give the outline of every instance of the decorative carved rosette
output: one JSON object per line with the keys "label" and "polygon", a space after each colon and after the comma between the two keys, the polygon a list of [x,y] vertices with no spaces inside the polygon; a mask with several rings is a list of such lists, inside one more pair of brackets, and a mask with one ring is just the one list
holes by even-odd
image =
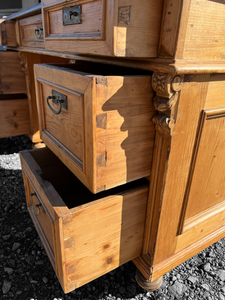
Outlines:
{"label": "decorative carved rosette", "polygon": [[166,114],[159,114],[152,119],[156,126],[156,130],[160,131],[161,133],[166,134],[172,135],[175,122],[171,117],[171,112],[173,108],[177,102],[179,96],[179,92],[183,85],[183,79],[184,79],[183,75],[177,75],[162,73],[155,72],[152,77],[152,86],[156,93],[156,97],[153,100],[154,105],[156,110],[160,112],[166,112]]}

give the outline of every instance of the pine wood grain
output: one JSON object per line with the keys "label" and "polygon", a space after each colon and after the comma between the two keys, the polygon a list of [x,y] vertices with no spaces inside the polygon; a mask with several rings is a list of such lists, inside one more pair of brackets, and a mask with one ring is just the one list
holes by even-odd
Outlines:
{"label": "pine wood grain", "polygon": [[[37,150],[20,152],[23,171],[26,177],[24,181],[26,192],[26,196],[29,197],[29,193],[33,191],[31,184],[39,195],[39,199],[47,213],[42,212],[37,218],[39,226],[36,227],[47,250],[49,244],[53,250],[55,269],[65,294],[66,293],[110,271],[124,263],[140,255],[142,247],[148,188],[146,181],[141,183],[135,187],[131,185],[100,194],[96,196],[87,190],[79,181],[60,161],[48,148],[37,149]],[[27,198],[28,206],[32,202]],[[59,173],[53,172],[54,167]],[[49,228],[49,226],[54,228],[53,232]],[[60,179],[58,173],[62,176]]]}
{"label": "pine wood grain", "polygon": [[0,100],[0,138],[13,136],[25,134],[29,134],[30,132],[30,125],[29,110],[28,103],[27,99],[16,99],[14,100]]}
{"label": "pine wood grain", "polygon": [[223,33],[223,29],[225,25],[224,15],[225,11],[225,4],[220,1],[192,0],[190,7],[187,27],[186,36],[184,45],[183,58],[186,59],[198,59],[225,60],[224,48],[225,44],[225,38]]}
{"label": "pine wood grain", "polygon": [[17,47],[18,45],[16,38],[16,34],[15,25],[16,21],[12,20],[10,20],[0,19],[0,45],[2,45],[10,47]]}
{"label": "pine wood grain", "polygon": [[[82,23],[73,25],[63,26],[62,21],[62,10],[68,3],[60,1],[49,1],[43,2],[43,10],[45,33],[45,48],[49,50],[90,54],[95,54],[108,56],[129,57],[156,57],[160,32],[160,28],[163,0],[153,1],[143,0],[141,4],[136,0],[129,1],[125,0],[114,1],[112,0],[97,0],[93,1],[79,1],[82,8]],[[71,0],[70,5],[72,6],[78,4]],[[59,43],[58,40],[63,40],[63,43]]]}
{"label": "pine wood grain", "polygon": [[35,28],[36,30],[38,26],[42,26],[42,14],[38,14],[38,15],[33,16],[19,20],[19,28],[20,32],[19,33],[20,45],[26,47],[44,48],[44,37],[42,34],[41,38],[38,38],[35,34]]}
{"label": "pine wood grain", "polygon": [[[35,65],[37,94],[39,115],[39,123],[42,139],[88,188],[95,193],[144,177],[149,176],[152,157],[155,130],[152,121],[155,111],[153,105],[149,100],[155,96],[150,84],[151,76],[147,75],[140,75],[134,70],[111,69],[104,65],[92,65],[81,63],[76,65],[54,66]],[[63,109],[61,114],[55,116],[46,103],[46,99],[53,89],[68,95],[68,110]],[[91,74],[92,71],[97,71],[104,76]],[[131,75],[120,75],[124,72]],[[89,70],[90,73],[80,72]]]}

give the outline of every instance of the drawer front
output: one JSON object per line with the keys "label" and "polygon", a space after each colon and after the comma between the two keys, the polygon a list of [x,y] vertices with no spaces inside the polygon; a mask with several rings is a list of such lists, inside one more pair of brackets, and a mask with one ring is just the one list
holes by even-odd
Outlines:
{"label": "drawer front", "polygon": [[[141,254],[142,248],[148,190],[148,182],[137,182],[95,195],[86,189],[80,182],[48,148],[20,152],[22,169],[24,174],[24,181],[29,211],[49,257],[52,262],[59,280],[65,293],[69,292],[110,271]],[[34,189],[38,196],[38,200],[33,196],[33,206],[42,202],[45,212],[40,207],[40,216],[34,216],[31,206],[30,193]],[[33,208],[37,213],[37,207]]]}
{"label": "drawer front", "polygon": [[1,51],[0,54],[0,94],[26,94],[27,91],[26,88],[25,76],[22,70],[19,57],[17,52],[13,52],[7,51],[8,52]]}
{"label": "drawer front", "polygon": [[30,134],[30,120],[29,113],[28,100],[26,99],[15,99],[5,100],[6,97],[0,95],[0,138],[8,137],[13,136],[25,134]]}
{"label": "drawer front", "polygon": [[43,23],[42,25],[42,14],[37,14],[39,15],[32,16],[18,21],[17,27],[18,25],[19,27],[19,37],[20,45],[26,47],[44,48]]}
{"label": "drawer front", "polygon": [[129,1],[123,0],[116,1],[112,0],[81,0],[78,4],[75,0],[65,1],[47,0],[43,2],[43,10],[45,33],[45,43],[46,49],[51,50],[66,52],[106,55],[107,56],[130,57],[156,57],[159,39],[163,4],[162,0],[155,1],[153,0],[142,0],[140,5],[140,0],[133,0]]}
{"label": "drawer front", "polygon": [[[102,76],[80,71],[82,69],[110,73],[110,66],[90,64],[85,65],[81,64],[76,65],[53,66],[47,65],[35,65],[37,99],[40,131],[42,140],[63,162],[91,191],[96,193],[141,178],[149,176],[153,151],[155,130],[152,118],[156,113],[151,100],[155,96],[151,86],[151,75],[137,75],[135,70],[124,70],[118,67],[111,70],[112,74],[119,71],[118,75]],[[59,103],[55,104],[53,98],[56,92],[59,101],[65,101],[61,109]],[[121,75],[124,71],[132,75]]]}

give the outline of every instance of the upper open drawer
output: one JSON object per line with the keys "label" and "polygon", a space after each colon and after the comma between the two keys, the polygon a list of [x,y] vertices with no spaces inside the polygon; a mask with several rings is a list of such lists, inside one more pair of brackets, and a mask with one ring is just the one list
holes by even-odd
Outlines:
{"label": "upper open drawer", "polygon": [[150,175],[150,171],[153,151],[155,130],[152,119],[155,114],[152,100],[155,94],[151,86],[151,73],[134,69],[122,68],[110,65],[85,63],[81,62],[76,64],[56,65],[35,65],[36,87],[40,134],[43,141],[63,162],[92,192],[96,193]]}
{"label": "upper open drawer", "polygon": [[129,0],[120,0],[116,1],[112,0],[82,0],[78,2],[73,0],[68,1],[42,0],[45,34],[45,47],[49,50],[78,53],[105,55],[106,56],[131,57],[156,57],[157,53],[160,31],[163,0]]}

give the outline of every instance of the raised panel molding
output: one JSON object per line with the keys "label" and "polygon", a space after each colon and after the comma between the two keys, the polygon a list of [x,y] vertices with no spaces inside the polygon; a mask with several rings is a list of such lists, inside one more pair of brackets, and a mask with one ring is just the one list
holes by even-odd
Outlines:
{"label": "raised panel molding", "polygon": [[[195,235],[191,231],[196,230],[204,222],[206,228],[207,224],[214,216],[220,214],[223,218],[225,207],[225,184],[222,183],[225,182],[225,157],[223,160],[223,151],[225,144],[225,108],[219,108],[221,109],[203,110],[201,118],[199,128],[196,139],[196,144],[192,160],[183,206],[178,234],[181,235],[188,231],[190,231],[190,234]],[[209,234],[205,228],[204,230],[204,234]],[[218,220],[218,225],[222,222]]]}

